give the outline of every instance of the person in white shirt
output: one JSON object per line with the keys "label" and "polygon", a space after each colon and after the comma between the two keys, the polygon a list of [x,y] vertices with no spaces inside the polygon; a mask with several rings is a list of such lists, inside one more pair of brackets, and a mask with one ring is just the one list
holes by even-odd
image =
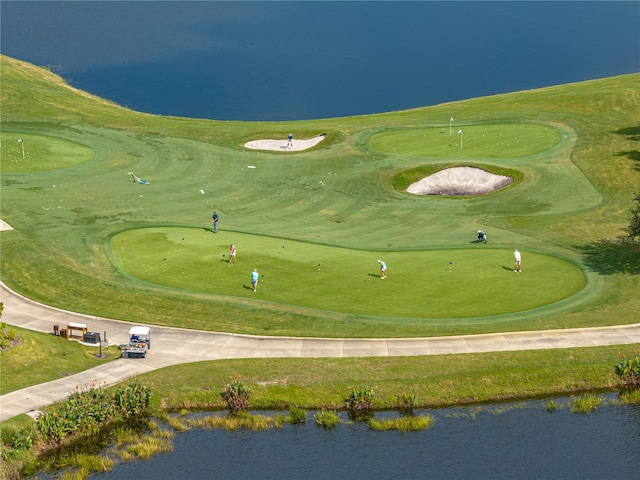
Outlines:
{"label": "person in white shirt", "polygon": [[515,249],[514,252],[514,259],[515,263],[514,268],[514,272],[520,273],[521,271],[521,253],[517,250],[519,249]]}

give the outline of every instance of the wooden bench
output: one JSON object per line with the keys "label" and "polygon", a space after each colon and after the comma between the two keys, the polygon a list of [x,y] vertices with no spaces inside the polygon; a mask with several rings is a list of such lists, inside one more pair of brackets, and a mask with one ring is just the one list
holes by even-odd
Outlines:
{"label": "wooden bench", "polygon": [[[66,337],[67,339],[75,337],[79,337],[84,343],[84,337],[88,330],[86,324],[70,322],[67,326],[66,331]],[[74,331],[80,332],[79,335],[74,335]]]}

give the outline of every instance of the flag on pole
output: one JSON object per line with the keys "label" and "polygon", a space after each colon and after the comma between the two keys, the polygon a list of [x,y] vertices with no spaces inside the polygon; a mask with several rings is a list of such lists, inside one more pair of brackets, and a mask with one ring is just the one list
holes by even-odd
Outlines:
{"label": "flag on pole", "polygon": [[458,132],[458,134],[462,134],[463,132],[463,131],[461,128]]}
{"label": "flag on pole", "polygon": [[454,120],[454,118],[452,117],[450,117],[450,121],[453,122]]}

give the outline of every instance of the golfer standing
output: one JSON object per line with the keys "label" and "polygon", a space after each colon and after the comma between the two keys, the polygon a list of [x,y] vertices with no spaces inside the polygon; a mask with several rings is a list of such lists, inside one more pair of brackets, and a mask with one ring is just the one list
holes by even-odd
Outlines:
{"label": "golfer standing", "polygon": [[214,211],[212,217],[213,228],[214,233],[217,233],[218,227],[218,223],[219,219],[218,215],[216,211]]}
{"label": "golfer standing", "polygon": [[251,274],[251,283],[254,294],[257,290],[257,287],[259,278],[259,274],[257,270],[255,268]]}
{"label": "golfer standing", "polygon": [[381,279],[385,279],[387,274],[387,266],[385,262],[379,259],[378,262],[378,263],[380,266],[380,271],[381,275],[380,277]]}
{"label": "golfer standing", "polygon": [[293,144],[293,137],[292,133],[289,133],[288,138],[287,148],[292,148]]}
{"label": "golfer standing", "polygon": [[236,248],[234,244],[231,244],[230,246],[229,261],[230,264],[235,264],[236,262]]}
{"label": "golfer standing", "polygon": [[520,273],[521,271],[521,253],[517,250],[519,249],[515,249],[514,252],[514,263],[515,261],[514,268],[514,272]]}

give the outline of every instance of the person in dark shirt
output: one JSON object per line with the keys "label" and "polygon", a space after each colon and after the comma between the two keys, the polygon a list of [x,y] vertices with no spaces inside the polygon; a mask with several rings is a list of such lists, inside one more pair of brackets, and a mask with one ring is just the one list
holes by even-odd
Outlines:
{"label": "person in dark shirt", "polygon": [[212,217],[213,229],[214,233],[217,233],[218,229],[218,225],[219,217],[216,211],[214,211]]}

